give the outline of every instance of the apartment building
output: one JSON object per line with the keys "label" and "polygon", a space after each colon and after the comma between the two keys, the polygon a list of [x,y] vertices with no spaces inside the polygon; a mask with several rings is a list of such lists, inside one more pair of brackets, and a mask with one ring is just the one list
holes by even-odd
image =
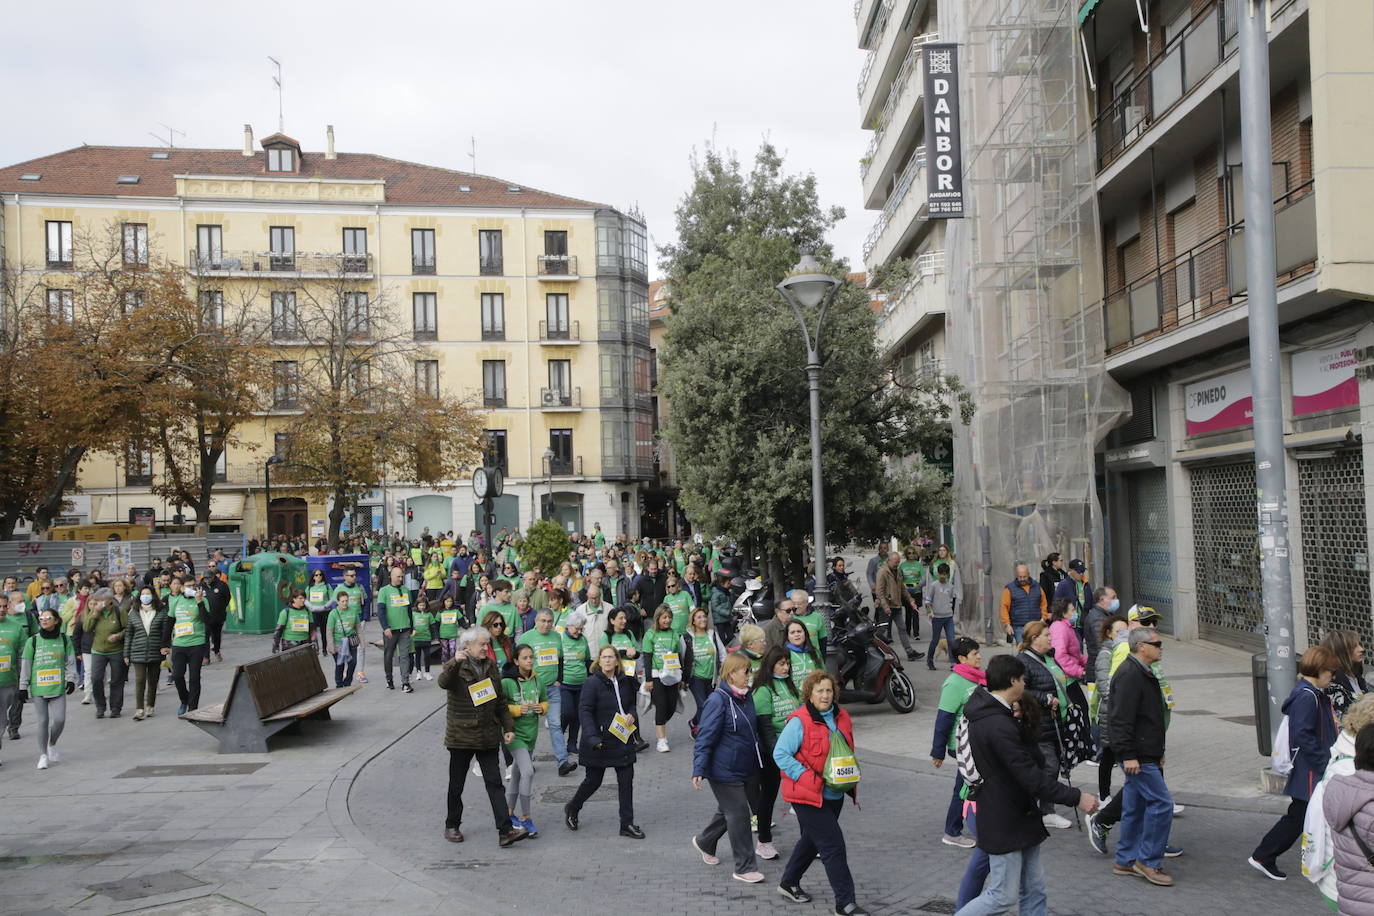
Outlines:
{"label": "apartment building", "polygon": [[644,536],[677,539],[690,534],[689,525],[677,502],[679,493],[674,458],[670,442],[664,432],[668,424],[669,404],[659,387],[659,368],[665,352],[666,322],[671,313],[670,290],[665,280],[650,282],[648,289],[648,308],[651,358],[650,375],[652,398],[655,482],[645,488],[641,529]]}
{"label": "apartment building", "polygon": [[[1110,434],[1099,457],[1100,485],[1109,527],[1111,574],[1130,598],[1159,606],[1177,632],[1255,649],[1263,645],[1249,368],[1237,41],[1237,24],[1248,5],[1238,0],[1162,0],[1137,6],[1133,0],[1099,0],[1080,7],[1082,36],[1096,86],[1094,186],[1100,211],[1105,367],[1130,393],[1131,417]],[[1374,360],[1374,250],[1365,227],[1374,197],[1374,104],[1374,7],[1364,0],[1276,0],[1259,8],[1269,16],[1273,180],[1286,465],[1296,641],[1300,649],[1332,629],[1350,629],[1372,638],[1368,531],[1374,523],[1366,469],[1370,466],[1374,392],[1368,377]]]}
{"label": "apartment building", "polygon": [[[5,268],[40,275],[52,298],[71,285],[73,237],[115,226],[194,275],[202,301],[252,291],[279,349],[274,365],[273,406],[243,431],[258,450],[232,449],[223,462],[211,524],[221,531],[312,533],[321,529],[328,508],[275,480],[269,507],[264,490],[264,460],[281,451],[301,406],[292,399],[291,374],[299,351],[294,290],[342,276],[357,290],[360,328],[383,312],[414,336],[416,386],[484,412],[488,455],[506,474],[505,495],[496,501],[497,526],[525,526],[546,511],[571,530],[638,531],[640,489],[655,482],[647,293],[647,232],[641,219],[608,206],[527,187],[515,182],[363,153],[336,153],[332,126],[323,152],[304,151],[299,142],[278,132],[256,143],[245,125],[242,149],[177,149],[83,146],[0,169]],[[358,524],[410,533],[482,527],[466,479],[438,488],[416,487],[398,467],[389,469],[385,487],[361,501]],[[161,468],[153,453],[132,448],[127,455],[91,456],[82,467],[72,521],[127,521],[131,510],[152,509],[161,523],[177,511],[149,494]]]}

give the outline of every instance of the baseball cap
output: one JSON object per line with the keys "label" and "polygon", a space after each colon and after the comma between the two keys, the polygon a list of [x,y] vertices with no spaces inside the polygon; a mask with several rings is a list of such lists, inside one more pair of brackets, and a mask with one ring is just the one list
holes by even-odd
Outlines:
{"label": "baseball cap", "polygon": [[1081,559],[1072,559],[1068,564],[1068,568],[1074,572],[1083,573],[1087,570],[1085,564]]}
{"label": "baseball cap", "polygon": [[1128,613],[1128,622],[1134,622],[1147,623],[1160,620],[1161,616],[1153,607],[1140,605],[1136,604],[1131,607]]}

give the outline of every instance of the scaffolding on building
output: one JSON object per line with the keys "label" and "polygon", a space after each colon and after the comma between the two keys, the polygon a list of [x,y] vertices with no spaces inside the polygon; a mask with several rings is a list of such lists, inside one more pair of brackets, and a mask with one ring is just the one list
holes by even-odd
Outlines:
{"label": "scaffolding on building", "polygon": [[962,35],[963,105],[966,218],[946,239],[950,261],[968,265],[951,289],[950,367],[971,391],[978,410],[969,426],[955,425],[956,538],[967,580],[978,587],[978,601],[965,603],[968,622],[986,624],[989,637],[1001,634],[993,615],[1001,588],[1013,576],[1013,562],[1026,562],[1037,575],[1039,558],[1052,551],[1084,559],[1092,570],[1103,556],[1103,529],[1095,482],[1094,448],[1128,410],[1128,397],[1105,372],[1100,300],[1102,295],[1100,241],[1093,182],[1095,164],[1090,100],[1080,59],[1073,0],[977,0],[959,10],[960,24],[942,18],[942,32],[954,25]]}

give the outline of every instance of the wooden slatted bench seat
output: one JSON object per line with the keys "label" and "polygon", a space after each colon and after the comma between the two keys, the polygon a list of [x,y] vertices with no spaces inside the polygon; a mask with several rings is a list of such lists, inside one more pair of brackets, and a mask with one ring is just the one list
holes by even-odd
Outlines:
{"label": "wooden slatted bench seat", "polygon": [[306,645],[237,666],[234,671],[229,692],[224,702],[186,712],[180,717],[219,739],[219,753],[263,753],[268,751],[267,738],[304,718],[331,719],[329,707],[362,687],[361,685],[330,689],[312,645]]}

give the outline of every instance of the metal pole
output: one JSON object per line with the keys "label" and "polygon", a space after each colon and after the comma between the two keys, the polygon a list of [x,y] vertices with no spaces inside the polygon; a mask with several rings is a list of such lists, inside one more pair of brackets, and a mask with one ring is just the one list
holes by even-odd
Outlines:
{"label": "metal pole", "polygon": [[821,404],[820,400],[821,364],[817,346],[808,346],[806,371],[809,385],[812,477],[815,600],[828,617],[830,611],[830,600],[826,569],[827,555],[826,549],[821,454]]}
{"label": "metal pole", "polygon": [[270,461],[264,465],[265,481],[265,517],[264,524],[267,537],[270,539],[272,534],[270,524],[271,487],[270,482],[270,473],[271,463]]}
{"label": "metal pole", "polygon": [[495,552],[492,537],[492,520],[493,500],[490,498],[484,498],[482,502],[483,512],[483,526],[485,541],[485,545],[489,556],[489,560],[495,560]]}
{"label": "metal pole", "polygon": [[1254,423],[1256,491],[1262,579],[1261,592],[1265,626],[1270,723],[1276,730],[1282,719],[1281,704],[1293,688],[1296,678],[1286,496],[1286,475],[1279,356],[1274,215],[1272,190],[1269,55],[1264,10],[1255,0],[1247,0],[1239,22],[1240,92],[1245,228],[1246,273],[1249,309],[1249,334]]}

